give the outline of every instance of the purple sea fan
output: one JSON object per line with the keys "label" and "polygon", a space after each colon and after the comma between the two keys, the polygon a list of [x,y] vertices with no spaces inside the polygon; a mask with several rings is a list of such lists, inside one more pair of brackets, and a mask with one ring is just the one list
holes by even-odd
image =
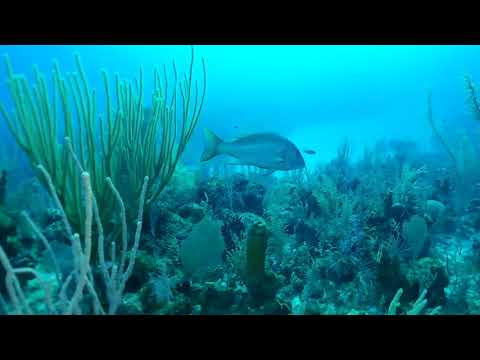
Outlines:
{"label": "purple sea fan", "polygon": [[333,261],[328,270],[328,274],[332,275],[336,280],[340,282],[353,280],[356,274],[369,273],[372,262],[365,241],[363,228],[360,219],[356,216],[351,216],[351,230],[349,234],[340,239],[336,246],[334,246],[331,250]]}

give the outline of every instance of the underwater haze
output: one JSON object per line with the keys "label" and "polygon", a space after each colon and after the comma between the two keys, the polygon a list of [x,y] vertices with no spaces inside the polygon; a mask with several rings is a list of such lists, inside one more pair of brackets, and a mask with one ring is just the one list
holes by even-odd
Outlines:
{"label": "underwater haze", "polygon": [[[200,127],[208,127],[228,139],[253,132],[276,131],[295,140],[299,147],[314,148],[317,153],[316,160],[328,160],[335,155],[336,147],[346,136],[351,140],[357,153],[366,144],[371,144],[382,138],[400,137],[428,144],[431,133],[425,120],[427,91],[432,92],[436,110],[442,119],[466,117],[463,77],[466,73],[475,78],[480,77],[478,62],[480,51],[479,46],[425,46],[419,45],[361,46],[330,45],[318,46],[267,46],[212,45],[196,47],[196,57],[205,57],[208,74],[208,93]],[[152,86],[152,72],[155,65],[170,64],[174,59],[179,69],[186,67],[190,49],[186,46],[57,46],[0,46],[0,52],[9,54],[16,70],[32,77],[32,64],[37,64],[40,70],[49,74],[53,59],[57,59],[65,71],[72,71],[74,67],[73,53],[79,52],[93,86],[102,89],[100,69],[105,68],[112,74],[118,72],[121,76],[130,77],[138,74],[139,66],[143,64],[146,89]],[[197,131],[188,160],[194,162],[198,160],[195,155],[202,149],[202,131]],[[0,68],[0,78],[6,78],[5,67]],[[0,93],[5,98],[5,86]]]}
{"label": "underwater haze", "polygon": [[0,54],[8,54],[8,61],[0,64],[0,313],[25,314],[384,314],[480,314],[480,105],[475,86],[480,80],[480,46],[466,45],[178,45],[161,46],[117,45],[0,45]]}

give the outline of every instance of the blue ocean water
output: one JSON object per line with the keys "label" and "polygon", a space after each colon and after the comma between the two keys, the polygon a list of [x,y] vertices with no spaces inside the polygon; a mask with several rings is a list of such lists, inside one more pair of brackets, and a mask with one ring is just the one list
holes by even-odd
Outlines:
{"label": "blue ocean water", "polygon": [[[225,139],[234,138],[243,134],[267,131],[275,131],[292,139],[299,147],[316,149],[318,155],[314,159],[308,157],[307,162],[327,161],[335,155],[338,144],[347,136],[350,140],[355,154],[361,153],[365,144],[369,145],[382,138],[398,137],[415,140],[428,147],[431,132],[425,119],[427,91],[432,91],[435,112],[441,121],[459,122],[467,118],[463,76],[468,73],[473,79],[480,79],[480,47],[455,45],[447,46],[406,45],[372,46],[357,45],[299,46],[267,46],[263,45],[247,46],[197,45],[196,50],[196,75],[201,78],[200,57],[205,58],[208,78],[207,96],[201,121],[184,160],[195,163],[202,148],[202,127],[209,127]],[[188,68],[190,50],[188,46],[61,46],[0,46],[0,53],[10,55],[15,70],[33,77],[32,64],[37,64],[40,70],[47,74],[51,72],[52,59],[57,59],[63,71],[74,71],[73,53],[79,52],[91,84],[101,93],[102,85],[99,69],[107,69],[112,79],[115,72],[127,78],[138,75],[139,67],[143,65],[146,93],[153,86],[153,66],[165,64],[169,67],[174,59],[179,72]],[[0,97],[7,98],[5,84],[0,89]],[[7,78],[3,64],[0,68],[0,79]],[[2,122],[2,136],[7,136]]]}

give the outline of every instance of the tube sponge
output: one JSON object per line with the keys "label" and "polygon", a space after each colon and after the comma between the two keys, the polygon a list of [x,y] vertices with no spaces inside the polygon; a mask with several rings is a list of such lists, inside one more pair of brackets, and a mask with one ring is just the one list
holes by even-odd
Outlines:
{"label": "tube sponge", "polygon": [[265,276],[265,264],[268,234],[265,224],[261,222],[257,222],[252,225],[248,233],[246,255],[247,259],[246,270],[247,282],[257,282],[262,281]]}
{"label": "tube sponge", "polygon": [[259,221],[255,223],[250,227],[247,238],[246,259],[246,283],[249,293],[254,304],[263,304],[266,302],[273,300],[280,284],[275,274],[266,271],[265,265],[267,245],[267,241],[269,236],[269,232],[265,224]]}

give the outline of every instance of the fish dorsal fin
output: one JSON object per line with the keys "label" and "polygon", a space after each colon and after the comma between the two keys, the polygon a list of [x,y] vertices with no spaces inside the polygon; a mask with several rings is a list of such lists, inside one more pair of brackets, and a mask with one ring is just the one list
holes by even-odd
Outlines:
{"label": "fish dorsal fin", "polygon": [[271,140],[280,140],[282,141],[289,140],[284,137],[278,134],[271,132],[264,132],[262,133],[253,133],[240,136],[237,136],[235,140],[233,141],[237,142],[250,141],[253,137],[256,141]]}
{"label": "fish dorsal fin", "polygon": [[246,165],[239,160],[234,158],[233,158],[232,159],[228,159],[230,160],[224,165]]}
{"label": "fish dorsal fin", "polygon": [[248,133],[243,133],[239,134],[232,138],[230,141],[233,142],[255,135],[256,134]]}

